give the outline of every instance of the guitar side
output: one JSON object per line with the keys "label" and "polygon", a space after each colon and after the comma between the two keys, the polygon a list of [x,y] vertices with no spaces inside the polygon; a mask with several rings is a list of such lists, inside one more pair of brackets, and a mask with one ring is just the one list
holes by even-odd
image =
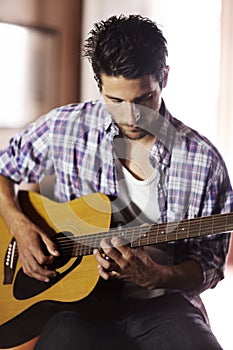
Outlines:
{"label": "guitar side", "polygon": [[[92,254],[80,258],[76,264],[77,257],[72,258],[62,266],[57,269],[59,276],[63,276],[57,282],[44,289],[41,293],[24,298],[20,300],[15,297],[14,290],[17,286],[16,281],[16,277],[22,269],[19,260],[17,263],[12,284],[4,284],[4,273],[5,255],[8,246],[12,238],[7,227],[0,217],[0,348],[17,349],[22,342],[22,334],[17,340],[17,335],[11,335],[9,340],[6,330],[11,328],[20,323],[24,316],[30,319],[30,314],[34,316],[40,314],[40,305],[51,301],[58,302],[74,302],[82,299],[91,293],[98,281],[97,263]],[[66,231],[76,236],[108,231],[109,229],[111,217],[111,205],[109,199],[104,195],[94,193],[66,203],[57,203],[37,193],[24,191],[20,191],[19,198],[22,209],[30,219],[43,229],[55,234]],[[38,334],[25,335],[24,343]],[[22,289],[27,288],[27,284],[24,280]],[[33,280],[29,278],[30,284]],[[35,307],[37,311],[33,313]],[[13,333],[17,333],[17,329]],[[19,348],[21,350],[25,348]]]}
{"label": "guitar side", "polygon": [[[13,346],[15,347],[6,348],[9,350],[33,350],[36,343],[39,337],[36,337],[18,346]],[[2,347],[0,350],[4,350]]]}

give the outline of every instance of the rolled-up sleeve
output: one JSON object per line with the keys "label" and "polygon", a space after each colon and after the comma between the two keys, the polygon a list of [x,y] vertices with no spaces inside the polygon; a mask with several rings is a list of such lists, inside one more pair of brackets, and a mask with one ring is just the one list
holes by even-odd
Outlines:
{"label": "rolled-up sleeve", "polygon": [[[188,294],[197,295],[210,288],[214,288],[220,280],[224,279],[224,271],[226,262],[226,258],[228,253],[231,235],[229,232],[224,232],[215,234],[211,225],[210,224],[209,232],[210,234],[201,238],[194,238],[173,244],[168,248],[173,250],[174,265],[186,260],[195,260],[201,265],[203,273],[203,282],[201,287],[197,290],[191,290]],[[215,214],[221,214],[233,212],[233,196],[230,182],[225,165],[220,162],[219,164],[214,170],[215,175],[210,179],[206,189],[205,197],[203,195],[203,203],[201,212],[199,212],[199,216],[203,217]]]}
{"label": "rolled-up sleeve", "polygon": [[30,125],[22,132],[17,134],[12,138],[10,139],[8,147],[1,151],[0,152],[0,174],[11,179],[13,182],[19,183],[23,181],[29,183],[37,183],[42,180],[44,174],[48,174],[52,173],[52,168],[53,168],[49,154],[50,149],[49,145],[50,119],[50,115],[43,116],[37,122]]}

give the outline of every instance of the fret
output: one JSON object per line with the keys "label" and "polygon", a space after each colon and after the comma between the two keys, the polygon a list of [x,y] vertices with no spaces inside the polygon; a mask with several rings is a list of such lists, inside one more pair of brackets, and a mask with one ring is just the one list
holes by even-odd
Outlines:
{"label": "fret", "polygon": [[122,235],[124,239],[125,238],[127,240],[125,241],[131,244],[136,238],[138,233],[136,232],[138,232],[137,227],[135,227],[131,228],[128,232],[128,235],[126,231],[126,234]]}
{"label": "fret", "polygon": [[168,228],[169,222],[166,226],[165,233],[165,240],[167,243],[168,239]]}
{"label": "fret", "polygon": [[[199,223],[199,236],[201,236],[202,230],[202,219],[201,221],[199,217],[198,219]],[[197,219],[196,218],[196,220],[197,220]]]}
{"label": "fret", "polygon": [[228,213],[227,215],[226,213],[227,219],[227,231],[229,231],[233,230],[233,217],[232,213]]}
{"label": "fret", "polygon": [[138,235],[135,236],[135,230],[133,230],[133,233],[132,238],[130,244],[130,245],[132,248],[136,246],[137,246],[138,243],[140,239],[140,230],[138,230]]}
{"label": "fret", "polygon": [[157,225],[156,236],[156,243],[158,243],[159,231],[159,225]]}
{"label": "fret", "polygon": [[178,235],[180,228],[179,230],[179,225],[177,225],[176,230],[175,236],[175,240],[178,240]]}
{"label": "fret", "polygon": [[77,257],[79,255],[78,252],[78,243],[76,242],[74,242],[71,256],[73,257]]}
{"label": "fret", "polygon": [[132,244],[135,240],[135,230],[134,228],[131,235],[131,239],[129,240],[130,244],[131,248],[132,246]]}
{"label": "fret", "polygon": [[179,234],[180,238],[179,236],[178,239],[187,238],[189,238],[189,232],[186,227],[187,227],[188,224],[189,226],[189,221],[187,220],[185,221],[181,221],[178,226],[179,228]]}
{"label": "fret", "polygon": [[[151,237],[150,232],[150,226],[146,227],[145,225],[145,229],[144,233],[146,240],[146,244],[149,245],[150,243],[150,235]],[[153,233],[153,230],[152,231]]]}
{"label": "fret", "polygon": [[[180,229],[180,233],[181,237],[188,238],[189,238],[189,231],[185,228],[185,224],[181,223],[182,227]],[[187,222],[188,224],[189,226],[189,221]]]}
{"label": "fret", "polygon": [[84,255],[85,254],[84,247],[84,242],[86,241],[82,242],[83,243],[79,245],[79,255]]}
{"label": "fret", "polygon": [[[201,218],[200,217],[201,224],[202,222],[201,227],[201,233],[200,235],[202,236],[208,234],[210,234],[210,220],[205,220]],[[212,219],[211,220],[212,222]]]}
{"label": "fret", "polygon": [[215,220],[215,216],[213,215],[211,229],[211,233],[214,234]]}
{"label": "fret", "polygon": [[226,215],[226,218],[225,229],[228,230],[228,215]]}
{"label": "fret", "polygon": [[190,219],[188,222],[188,226],[187,233],[188,237],[190,237]]}
{"label": "fret", "polygon": [[151,226],[141,226],[141,240],[140,238],[141,242],[142,247],[143,246],[151,244],[149,230]]}
{"label": "fret", "polygon": [[[163,223],[159,225],[158,232],[158,236],[157,236],[158,238],[157,243],[162,243],[166,241],[166,225],[167,224]],[[165,239],[164,237],[165,235]]]}

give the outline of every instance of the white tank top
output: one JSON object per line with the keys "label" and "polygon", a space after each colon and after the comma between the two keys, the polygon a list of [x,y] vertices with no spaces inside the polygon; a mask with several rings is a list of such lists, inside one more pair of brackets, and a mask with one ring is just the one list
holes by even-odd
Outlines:
{"label": "white tank top", "polygon": [[119,188],[119,197],[113,201],[113,219],[116,226],[120,224],[132,226],[139,225],[146,223],[151,224],[156,223],[160,215],[158,203],[158,199],[157,186],[159,178],[159,174],[156,170],[145,180],[138,180],[122,165],[118,159],[116,159],[116,169]]}
{"label": "white tank top", "polygon": [[[157,187],[159,179],[159,174],[156,168],[146,180],[138,180],[122,165],[118,159],[116,159],[116,170],[119,187],[119,197],[112,202],[112,221],[115,226],[138,226],[146,223],[153,224],[157,222],[160,216]],[[125,283],[124,297],[138,298],[142,299],[155,297],[164,294],[164,289],[160,289],[148,290],[142,287],[129,283]],[[155,246],[152,245],[145,248],[153,260],[165,264],[167,260],[165,254]]]}

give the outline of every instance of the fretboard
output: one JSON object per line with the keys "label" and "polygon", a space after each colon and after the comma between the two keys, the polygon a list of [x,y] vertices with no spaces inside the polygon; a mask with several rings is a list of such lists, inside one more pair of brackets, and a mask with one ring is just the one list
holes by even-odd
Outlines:
{"label": "fretboard", "polygon": [[100,249],[101,242],[103,238],[110,240],[115,236],[121,236],[126,245],[127,244],[131,247],[136,247],[186,239],[194,238],[223,233],[233,231],[233,213],[229,213],[225,214],[217,214],[209,216],[184,220],[177,222],[156,224],[145,226],[138,226],[111,230],[106,232],[77,236],[72,238],[64,237],[59,240],[63,252],[66,251],[71,255],[76,257],[92,254],[94,249],[96,248]]}

